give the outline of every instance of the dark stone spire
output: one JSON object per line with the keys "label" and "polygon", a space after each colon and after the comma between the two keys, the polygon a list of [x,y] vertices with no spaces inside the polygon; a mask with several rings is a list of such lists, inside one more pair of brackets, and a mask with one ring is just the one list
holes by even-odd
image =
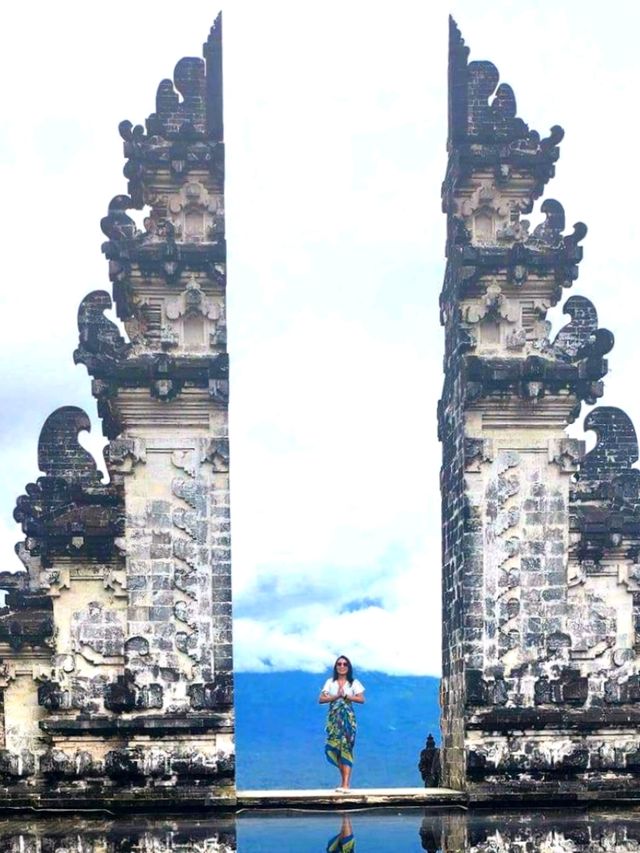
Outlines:
{"label": "dark stone spire", "polygon": [[469,49],[465,44],[455,20],[450,15],[449,20],[449,51],[448,84],[449,127],[448,140],[449,150],[457,142],[462,140],[466,136],[468,95],[467,91],[467,82],[468,76],[467,69]]}
{"label": "dark stone spire", "polygon": [[150,170],[167,167],[176,181],[187,176],[189,171],[207,169],[222,188],[224,171],[223,136],[222,51],[222,17],[219,13],[203,48],[204,59],[196,57],[183,57],[175,66],[173,78],[160,81],[156,96],[156,110],[148,116],[145,125],[133,125],[128,119],[120,123],[119,130],[124,142],[124,153],[127,160],[123,173],[129,180],[130,206],[141,208],[145,202],[144,193],[144,180]]}
{"label": "dark stone spire", "polygon": [[173,79],[163,79],[159,85],[156,98],[156,112],[150,115],[146,122],[147,133],[169,139],[174,137],[204,135],[212,142],[221,142],[223,138],[222,93],[222,16],[220,12],[213,25],[207,41],[203,47],[204,60],[196,57],[185,57],[178,62],[174,70]]}
{"label": "dark stone spire", "polygon": [[516,100],[512,87],[505,83],[499,84],[499,72],[494,64],[486,60],[468,62],[469,49],[466,45],[454,20],[450,18],[449,102],[450,106],[450,140],[456,143],[472,138],[478,141],[491,143],[499,139],[506,141],[521,140],[539,141],[539,135],[533,131],[517,116]]}
{"label": "dark stone spire", "polygon": [[223,141],[224,137],[223,128],[223,80],[222,57],[222,13],[219,13],[212,27],[207,41],[203,46],[203,54],[206,64],[207,131],[208,137],[214,141]]}
{"label": "dark stone spire", "polygon": [[517,116],[516,100],[512,87],[505,83],[499,83],[499,71],[494,64],[485,60],[468,62],[469,50],[455,21],[449,17],[449,74],[448,93],[449,115],[448,149],[460,159],[458,165],[463,173],[481,165],[495,169],[497,180],[507,180],[511,167],[518,166],[536,174],[535,198],[541,194],[545,184],[554,174],[554,164],[559,156],[558,146],[565,133],[559,125],[552,126],[549,137],[544,139]]}
{"label": "dark stone spire", "polygon": [[[129,195],[119,194],[111,200],[107,214],[99,223],[108,240],[101,246],[108,260],[117,316],[125,322],[130,342],[126,342],[104,312],[111,308],[111,298],[104,292],[93,292],[82,302],[78,317],[80,341],[74,356],[77,363],[84,363],[94,379],[93,386],[105,435],[113,439],[123,430],[122,421],[113,402],[120,389],[147,386],[152,397],[168,403],[185,389],[208,388],[213,399],[225,399],[228,370],[224,292],[226,284],[226,251],[224,205],[224,166],[222,72],[222,15],[217,16],[203,49],[204,58],[185,57],[176,64],[173,80],[163,79],[158,88],[155,112],[148,117],[145,128],[125,120],[119,128],[124,144]],[[191,349],[183,328],[187,318],[200,317],[195,325],[216,321],[209,337]],[[150,207],[141,230],[127,211]],[[149,294],[143,291],[151,283],[162,290]]]}

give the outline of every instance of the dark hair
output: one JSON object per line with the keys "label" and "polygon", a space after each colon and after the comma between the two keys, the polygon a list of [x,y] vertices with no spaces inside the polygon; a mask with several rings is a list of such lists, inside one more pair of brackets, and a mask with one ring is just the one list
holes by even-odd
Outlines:
{"label": "dark hair", "polygon": [[337,664],[339,660],[343,660],[347,662],[348,667],[347,670],[347,674],[346,678],[350,685],[352,684],[354,679],[353,670],[351,662],[347,656],[343,655],[339,655],[334,664],[333,671],[333,680],[338,680]]}

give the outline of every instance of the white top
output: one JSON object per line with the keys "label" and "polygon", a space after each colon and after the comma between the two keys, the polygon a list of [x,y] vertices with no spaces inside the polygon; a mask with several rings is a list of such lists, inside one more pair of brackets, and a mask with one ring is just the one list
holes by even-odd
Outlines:
{"label": "white top", "polygon": [[[344,683],[343,692],[344,695],[350,697],[364,693],[365,688],[359,680],[354,678],[351,686],[348,681]],[[337,681],[330,678],[326,680],[321,692],[333,696],[337,696],[339,691],[339,686]]]}

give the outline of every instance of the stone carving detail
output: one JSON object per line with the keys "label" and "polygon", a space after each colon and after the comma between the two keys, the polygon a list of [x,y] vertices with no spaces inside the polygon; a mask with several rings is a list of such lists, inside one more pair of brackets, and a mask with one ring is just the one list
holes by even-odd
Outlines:
{"label": "stone carving detail", "polygon": [[105,450],[105,457],[110,470],[120,473],[131,473],[136,464],[146,462],[146,443],[144,439],[136,438],[122,437],[111,441]]}
{"label": "stone carving detail", "polygon": [[488,483],[484,501],[485,520],[484,531],[484,545],[486,556],[486,566],[484,590],[486,618],[494,623],[497,611],[497,626],[490,629],[492,640],[488,654],[502,659],[518,645],[520,636],[517,617],[519,611],[518,572],[519,537],[514,534],[520,520],[520,503],[513,499],[518,495],[521,485],[517,470],[520,461],[518,453],[500,451],[494,464],[494,473]]}
{"label": "stone carving detail", "polygon": [[[171,457],[174,465],[186,473],[188,477],[174,477],[171,489],[174,500],[150,502],[146,507],[146,521],[151,537],[149,545],[136,552],[137,564],[143,573],[130,581],[136,601],[148,603],[147,623],[139,623],[144,637],[151,637],[161,632],[161,639],[146,643],[127,644],[128,671],[132,674],[131,695],[155,673],[163,688],[165,700],[178,709],[186,700],[201,710],[228,707],[231,681],[226,675],[226,662],[220,675],[214,665],[215,658],[211,614],[215,611],[211,593],[217,591],[214,572],[218,572],[220,579],[229,577],[228,566],[219,563],[226,552],[228,559],[228,523],[225,511],[218,508],[216,494],[207,472],[215,474],[226,466],[226,442],[200,439],[191,450],[174,450]],[[148,585],[146,566],[161,584]],[[228,601],[229,589],[221,586],[219,601]],[[221,626],[217,630],[218,641],[224,642]],[[187,670],[181,656],[186,656],[191,662]],[[182,692],[185,681],[188,685],[187,693]]]}
{"label": "stone carving detail", "polygon": [[465,467],[465,471],[480,471],[480,464],[493,461],[493,442],[489,439],[478,439],[466,437],[464,441]]}
{"label": "stone carving detail", "polygon": [[85,412],[77,407],[61,407],[49,416],[42,428],[38,444],[38,466],[48,478],[60,477],[70,483],[98,483],[102,478],[102,474],[97,469],[96,463],[89,453],[79,443],[78,438],[80,431],[90,431],[91,427],[90,421]]}
{"label": "stone carving detail", "polygon": [[516,117],[516,100],[512,89],[508,84],[502,83],[498,86],[499,76],[497,68],[489,61],[475,61],[468,64],[468,93],[469,91],[467,133],[471,136],[491,135],[497,138],[525,138],[528,134],[528,127],[522,120]]}
{"label": "stone carving detail", "polygon": [[219,472],[229,471],[229,447],[227,439],[200,439],[194,441],[193,447],[174,451],[171,458],[174,465],[178,468],[183,470],[191,477],[195,478],[202,464],[207,461],[213,466],[213,470]]}
{"label": "stone carving detail", "polygon": [[90,359],[97,357],[115,360],[122,358],[126,355],[128,346],[120,334],[117,325],[104,316],[104,311],[112,309],[112,299],[106,291],[94,291],[84,298],[78,310],[79,347],[74,353],[74,362],[88,364]]}
{"label": "stone carving detail", "polygon": [[638,442],[634,427],[627,414],[618,408],[601,406],[595,409],[584,419],[584,430],[595,430],[597,437],[596,446],[584,457],[580,469],[580,482],[609,481],[618,475],[626,473],[631,469],[631,465],[638,460]]}
{"label": "stone carving detail", "polygon": [[596,658],[615,645],[617,624],[616,613],[615,609],[607,605],[603,598],[589,589],[582,589],[579,594],[571,595],[567,627],[569,634],[572,638],[571,651],[571,658],[575,660]]}
{"label": "stone carving detail", "polygon": [[177,241],[197,243],[209,242],[224,234],[224,213],[221,196],[211,197],[206,188],[200,182],[192,181],[182,187],[180,193],[169,197],[168,207],[170,212],[175,230],[175,237]]}
{"label": "stone carving detail", "polygon": [[494,281],[486,287],[485,294],[480,304],[471,305],[466,308],[465,318],[468,323],[477,323],[486,317],[494,319],[498,321],[502,319],[510,323],[515,323],[519,318],[519,313],[516,308],[502,293],[502,288]]}
{"label": "stone carving detail", "polygon": [[165,79],[159,85],[156,100],[156,112],[150,116],[147,123],[150,131],[164,137],[179,133],[201,133],[205,131],[206,117],[205,101],[206,97],[205,64],[202,59],[188,57],[179,61],[175,68],[173,81]]}
{"label": "stone carving detail", "polygon": [[109,204],[107,216],[102,219],[100,225],[103,232],[110,240],[116,243],[132,241],[142,236],[133,219],[127,215],[126,211],[136,207],[130,196],[120,194],[112,198]]}
{"label": "stone carving detail", "polygon": [[[562,128],[556,125],[551,130],[549,137],[544,139],[517,117],[516,101],[512,88],[506,83],[499,84],[499,74],[495,65],[487,61],[468,62],[469,49],[466,45],[454,20],[450,19],[449,47],[450,91],[455,95],[450,99],[449,140],[465,156],[469,153],[481,163],[487,161],[486,151],[501,151],[499,166],[496,173],[499,180],[506,182],[510,176],[512,164],[526,158],[530,169],[538,169],[537,180],[542,186],[553,174],[552,165],[559,156],[558,146],[564,135]],[[470,143],[477,145],[475,151],[468,152],[464,146]],[[541,188],[536,187],[538,196]]]}
{"label": "stone carving detail", "polygon": [[100,659],[115,658],[121,659],[124,652],[124,634],[121,616],[116,611],[106,610],[100,602],[90,602],[87,609],[73,614],[71,622],[71,646],[74,651],[89,657],[93,663],[99,663]]}
{"label": "stone carving detail", "polygon": [[87,553],[108,555],[113,544],[112,538],[122,533],[121,498],[116,488],[101,485],[102,475],[92,457],[78,442],[79,432],[91,429],[88,415],[76,407],[62,407],[49,416],[42,429],[38,445],[38,463],[45,476],[27,487],[27,494],[18,498],[14,515],[27,536],[26,551],[42,558],[43,567],[50,565],[50,553]]}
{"label": "stone carving detail", "polygon": [[519,210],[528,207],[526,202],[515,202],[504,199],[497,188],[485,181],[478,186],[472,194],[459,205],[459,214],[462,219],[463,226],[475,245],[490,244],[501,238],[523,239],[526,233],[527,224],[525,221],[519,222]]}
{"label": "stone carving detail", "polygon": [[575,439],[563,438],[561,439],[549,439],[549,461],[555,463],[561,471],[572,473],[577,471],[580,461],[584,455],[584,442]]}
{"label": "stone carving detail", "polygon": [[612,333],[605,329],[599,329],[596,309],[590,301],[583,297],[574,295],[569,298],[563,307],[563,311],[571,317],[571,322],[562,328],[557,334],[552,346],[554,352],[558,357],[573,361],[586,357],[603,356],[612,349],[614,341]]}
{"label": "stone carving detail", "polygon": [[124,142],[125,174],[129,181],[129,191],[137,206],[142,207],[145,191],[145,167],[168,168],[174,180],[183,180],[191,169],[209,172],[214,183],[221,188],[224,180],[223,118],[222,111],[222,20],[219,15],[204,46],[204,62],[197,58],[184,58],[175,68],[173,81],[167,79],[160,82],[156,100],[156,112],[147,117],[146,129],[127,121],[122,122],[119,129]]}
{"label": "stone carving detail", "polygon": [[[26,646],[47,648],[51,655],[51,668],[33,663],[32,691],[37,691],[38,705],[50,711],[73,710],[96,713],[103,710],[102,695],[106,682],[106,675],[96,674],[93,678],[78,672],[72,651],[84,652],[83,644],[73,646],[71,623],[57,619],[55,601],[66,597],[68,591],[75,587],[75,576],[79,573],[100,579],[108,573],[107,565],[118,565],[121,558],[115,543],[123,532],[124,517],[121,493],[114,484],[101,484],[102,475],[91,456],[78,442],[79,431],[91,429],[89,419],[83,411],[74,407],[64,407],[51,414],[42,428],[38,448],[39,467],[45,475],[27,486],[27,494],[18,499],[14,515],[28,537],[18,551],[27,569],[22,580],[7,585],[6,607],[0,615],[0,633],[17,652]],[[96,626],[85,622],[78,616],[76,635],[94,631]],[[19,726],[12,726],[12,738],[22,737]],[[9,690],[25,690],[21,683]]]}
{"label": "stone carving detail", "polygon": [[[638,444],[635,430],[628,416],[620,409],[602,406],[591,411],[585,420],[584,427],[595,431],[597,436],[596,445],[582,460],[571,496],[573,507],[573,557],[584,569],[575,571],[577,576],[602,574],[600,567],[608,553],[617,554],[617,560],[625,559],[617,573],[620,579],[629,589],[626,607],[632,612],[633,633],[636,639],[630,646],[639,643],[640,616],[638,595],[634,588],[634,567],[638,555],[637,542],[640,532],[640,472],[632,466],[638,460]],[[619,599],[619,608],[623,606],[623,599]]]}
{"label": "stone carving detail", "polygon": [[166,311],[168,319],[175,320],[186,315],[193,314],[199,315],[213,319],[218,319],[220,312],[219,304],[206,296],[203,291],[198,281],[193,276],[187,284],[186,288],[179,298],[175,298],[168,301],[166,305]]}
{"label": "stone carving detail", "polygon": [[[168,300],[166,306],[166,314],[168,319],[172,321],[182,320],[180,327],[184,347],[203,347],[205,343],[205,329],[208,329],[208,346],[214,347],[226,345],[226,323],[223,299],[206,296],[197,280],[193,276],[187,284],[185,291],[179,297]],[[171,335],[171,342],[179,343],[180,337],[176,335]],[[204,326],[207,320],[211,322]]]}
{"label": "stone carving detail", "polygon": [[565,227],[565,214],[562,205],[557,201],[553,199],[546,199],[541,206],[541,211],[546,217],[544,221],[535,228],[531,238],[531,242],[541,247],[550,248],[555,248],[561,245],[563,241],[562,233]]}

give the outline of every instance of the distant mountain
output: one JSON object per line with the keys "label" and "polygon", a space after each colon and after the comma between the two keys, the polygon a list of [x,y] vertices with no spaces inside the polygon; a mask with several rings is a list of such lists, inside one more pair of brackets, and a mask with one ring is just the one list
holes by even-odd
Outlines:
{"label": "distant mountain", "polygon": [[[317,703],[318,694],[329,673],[321,675],[298,671],[265,673],[237,673],[235,677],[237,744],[237,784],[240,789],[336,787],[338,777],[337,771],[324,758],[324,729],[328,708]],[[418,676],[393,676],[377,672],[358,671],[357,675],[366,688],[366,705],[356,707],[358,726],[353,778],[353,787],[398,787],[423,785],[417,767],[420,752],[430,731],[439,743],[438,678]]]}

